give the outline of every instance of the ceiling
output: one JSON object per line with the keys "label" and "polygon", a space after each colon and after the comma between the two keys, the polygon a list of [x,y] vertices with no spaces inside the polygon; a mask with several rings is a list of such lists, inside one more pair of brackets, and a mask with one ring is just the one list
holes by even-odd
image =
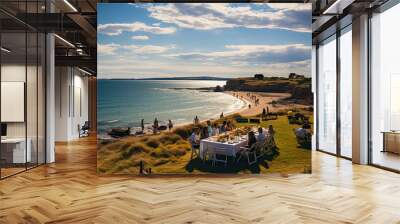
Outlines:
{"label": "ceiling", "polygon": [[[51,32],[56,34],[55,43],[56,66],[78,66],[96,75],[97,62],[96,64],[97,52],[97,36],[96,32],[97,22],[97,14],[96,10],[97,0],[46,0],[28,0],[0,0],[0,22],[3,39],[3,45],[14,50],[7,57],[16,59],[22,55],[27,55],[24,49],[25,43],[25,32],[28,33],[27,37],[34,36],[29,34],[30,32],[34,33]],[[33,45],[28,44],[27,50],[28,55],[36,49]]]}
{"label": "ceiling", "polygon": [[[0,0],[0,20],[1,28],[4,33],[15,33],[13,34],[8,34],[6,38],[14,39],[17,46],[20,39],[17,33],[26,31],[53,32],[58,35],[55,42],[56,46],[56,65],[67,65],[78,66],[89,71],[94,74],[96,73],[97,43],[97,35],[96,31],[97,23],[97,14],[96,7],[97,3],[151,2],[155,2],[147,0],[141,1],[117,0],[9,0]],[[377,6],[388,0],[264,0],[260,1],[256,0],[250,2],[287,3],[312,3],[313,25],[312,24],[313,40],[339,20],[350,14],[353,15]],[[187,2],[187,0],[159,0],[158,2]],[[208,0],[212,2],[231,2],[224,0]],[[195,0],[191,2],[204,2],[204,0]],[[239,2],[249,2],[247,1],[236,1]]]}

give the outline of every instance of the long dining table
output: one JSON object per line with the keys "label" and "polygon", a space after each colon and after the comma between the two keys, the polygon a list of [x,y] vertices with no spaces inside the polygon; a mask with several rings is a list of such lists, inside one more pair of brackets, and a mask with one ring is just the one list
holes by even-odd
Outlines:
{"label": "long dining table", "polygon": [[241,140],[235,141],[231,141],[221,142],[217,141],[216,137],[210,137],[200,141],[200,159],[204,159],[205,154],[208,150],[212,150],[218,148],[220,153],[223,152],[223,155],[236,157],[236,155],[241,149],[241,147],[243,147],[247,145],[247,138],[243,137],[239,139]]}

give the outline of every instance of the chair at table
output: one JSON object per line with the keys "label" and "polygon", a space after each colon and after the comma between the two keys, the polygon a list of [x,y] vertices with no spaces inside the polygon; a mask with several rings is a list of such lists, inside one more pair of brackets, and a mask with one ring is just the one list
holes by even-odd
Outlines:
{"label": "chair at table", "polygon": [[213,155],[213,150],[206,148],[204,149],[203,150],[202,155],[201,155],[203,159],[203,163],[204,163],[209,160],[213,161],[211,160],[213,160],[214,153]]}
{"label": "chair at table", "polygon": [[191,160],[195,157],[193,156],[199,157],[200,153],[200,145],[195,143],[190,143],[191,147],[191,152],[192,150],[191,155]]}
{"label": "chair at table", "polygon": [[[214,167],[216,163],[224,163],[225,167],[227,167],[228,159],[228,155],[226,153],[226,149],[218,147],[214,147],[216,148],[210,149],[208,150],[210,154],[212,162],[212,164]],[[219,155],[221,157],[225,158],[223,159],[219,159],[217,156]]]}
{"label": "chair at table", "polygon": [[[260,151],[261,143],[256,142],[253,146],[249,147],[248,146],[244,147],[240,147],[240,155],[238,158],[236,162],[238,163],[240,161],[242,157],[246,157],[248,162],[248,165],[251,165],[257,162],[258,158],[259,158],[263,155],[258,156],[257,153],[257,151]],[[251,157],[253,158],[252,162],[250,158]]]}

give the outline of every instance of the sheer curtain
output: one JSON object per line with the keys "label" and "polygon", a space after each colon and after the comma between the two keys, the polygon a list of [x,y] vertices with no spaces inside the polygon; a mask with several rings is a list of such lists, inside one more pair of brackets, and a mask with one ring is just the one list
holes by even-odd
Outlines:
{"label": "sheer curtain", "polygon": [[336,37],[333,36],[319,46],[317,54],[318,54],[318,117],[318,146],[320,150],[332,153],[336,153],[336,81]]}

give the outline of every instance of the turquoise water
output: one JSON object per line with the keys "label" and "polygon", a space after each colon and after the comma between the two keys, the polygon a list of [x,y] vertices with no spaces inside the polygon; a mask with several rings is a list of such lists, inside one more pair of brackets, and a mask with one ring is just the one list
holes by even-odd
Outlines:
{"label": "turquoise water", "polygon": [[100,134],[104,134],[109,129],[113,127],[129,127],[133,128],[140,127],[140,121],[144,118],[146,126],[150,126],[156,116],[161,124],[166,123],[168,119],[172,120],[174,124],[179,124],[191,122],[196,115],[202,120],[219,117],[221,112],[227,114],[247,106],[244,102],[226,93],[208,92],[196,90],[180,89],[172,89],[175,88],[194,88],[222,86],[225,85],[225,81],[212,81],[166,80],[159,81],[151,80],[98,80],[98,129]]}

